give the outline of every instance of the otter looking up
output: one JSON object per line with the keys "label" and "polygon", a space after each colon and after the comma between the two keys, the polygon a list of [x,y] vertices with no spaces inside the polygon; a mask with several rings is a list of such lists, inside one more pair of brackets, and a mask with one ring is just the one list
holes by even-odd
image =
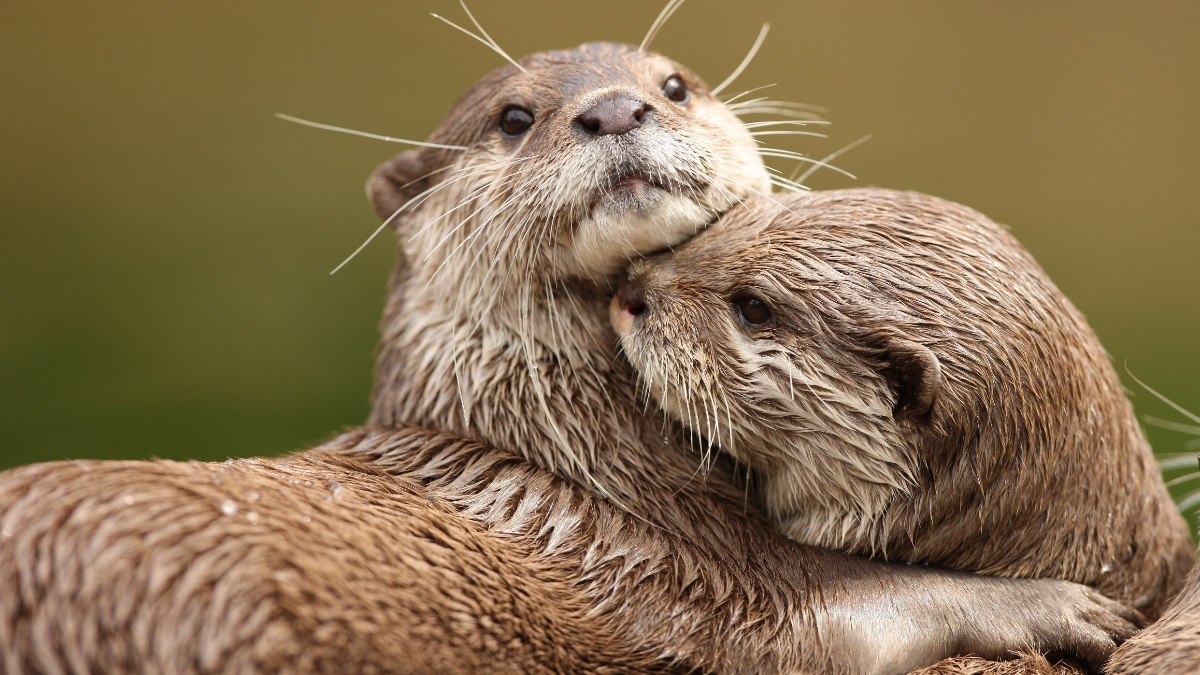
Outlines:
{"label": "otter looking up", "polygon": [[609,282],[631,259],[681,242],[729,209],[770,186],[748,132],[695,75],[668,59],[628,45],[591,44],[570,50],[537,54],[487,76],[468,91],[425,147],[385,163],[369,183],[374,204],[399,232],[402,250],[385,314],[371,427],[283,461],[249,460],[223,467],[194,463],[76,463],[29,467],[5,473],[0,487],[0,663],[8,672],[202,672],[479,671],[481,664],[518,672],[902,672],[957,653],[1001,657],[1016,649],[1059,651],[1099,664],[1132,630],[1130,611],[1085,587],[1065,581],[1006,579],[869,560],[790,542],[745,504],[729,467],[719,464],[702,479],[685,435],[645,417],[606,320]]}

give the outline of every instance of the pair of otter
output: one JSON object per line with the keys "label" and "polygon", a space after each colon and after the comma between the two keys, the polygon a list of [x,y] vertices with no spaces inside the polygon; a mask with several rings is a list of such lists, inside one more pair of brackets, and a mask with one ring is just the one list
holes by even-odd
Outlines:
{"label": "pair of otter", "polygon": [[[283,460],[245,460],[227,465],[82,462],[20,468],[0,477],[0,667],[5,672],[529,671],[901,672],[961,653],[1000,658],[1017,649],[1071,654],[1096,667],[1132,629],[1128,604],[1153,617],[1178,586],[1191,556],[1186,537],[1108,365],[1084,323],[1014,243],[979,215],[929,198],[875,191],[776,200],[750,134],[694,74],[666,58],[632,47],[595,44],[536,55],[488,75],[467,92],[423,149],[402,154],[378,170],[368,186],[379,213],[394,222],[403,244],[386,311],[369,427]],[[715,224],[666,260],[636,264],[616,310],[625,349],[667,409],[758,470],[763,506],[800,544],[749,509],[734,467],[717,460],[703,472],[686,431],[645,414],[630,366],[617,352],[607,320],[611,292],[629,260],[680,244],[715,220]],[[1007,575],[996,577],[853,557],[829,548]],[[950,271],[939,277],[937,255],[957,246]],[[969,672],[979,664],[961,659],[937,672]],[[1115,603],[1076,583],[1097,585]]]}

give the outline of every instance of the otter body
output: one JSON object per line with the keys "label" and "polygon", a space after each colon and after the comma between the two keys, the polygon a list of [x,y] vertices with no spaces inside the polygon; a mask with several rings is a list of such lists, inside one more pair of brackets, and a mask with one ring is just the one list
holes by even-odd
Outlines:
{"label": "otter body", "polygon": [[[612,283],[630,259],[680,243],[736,204],[770,188],[751,136],[696,76],[670,60],[627,45],[594,44],[531,56],[486,76],[463,97],[425,147],[383,164],[368,184],[372,201],[400,234],[402,251],[385,312],[370,428],[283,463],[256,460],[226,469],[162,463],[61,464],[6,473],[0,515],[14,542],[0,556],[0,580],[12,592],[0,620],[7,670],[137,670],[177,664],[185,672],[363,669],[384,672],[475,672],[482,669],[744,672],[903,672],[958,653],[1001,657],[1018,648],[1065,652],[1098,664],[1132,629],[1133,614],[1084,587],[1061,581],[1003,579],[866,560],[790,542],[744,503],[739,485],[721,462],[704,476],[684,434],[642,414],[629,365],[617,356],[605,313]],[[117,556],[122,563],[89,568],[93,553]],[[242,490],[258,492],[261,507],[237,500]],[[176,594],[194,591],[178,619]],[[280,510],[266,514],[268,492]]]}
{"label": "otter body", "polygon": [[[458,514],[470,505],[446,500],[454,489],[390,475],[360,450],[416,446],[433,458],[465,454],[480,464],[502,468],[518,462],[446,434],[404,427],[379,433],[352,432],[307,452],[283,458],[208,463],[79,461],[22,467],[0,475],[0,673],[473,673],[645,672],[662,669],[650,657],[639,658],[613,639],[603,617],[594,616],[574,585],[576,566],[537,552],[532,542],[495,536],[477,521]],[[439,480],[450,485],[464,478],[461,465],[443,465]],[[514,529],[529,524],[512,514],[493,518]],[[497,510],[513,506],[510,493],[485,504]],[[485,503],[487,490],[477,490],[475,504]]]}
{"label": "otter body", "polygon": [[764,504],[786,533],[800,541],[862,554],[1010,576],[1059,578],[1089,584],[1156,617],[1179,588],[1192,560],[1190,538],[1106,354],[1079,312],[1059,292],[1025,250],[1003,229],[972,210],[928,196],[873,188],[777,197],[777,203],[754,200],[670,254],[632,264],[629,281],[613,301],[613,320],[645,390],[675,417],[758,471]]}

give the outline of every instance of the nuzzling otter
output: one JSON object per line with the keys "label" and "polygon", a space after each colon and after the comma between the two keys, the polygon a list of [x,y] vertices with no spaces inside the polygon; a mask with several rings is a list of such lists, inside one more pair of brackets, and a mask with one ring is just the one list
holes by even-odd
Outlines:
{"label": "nuzzling otter", "polygon": [[1050,577],[1086,583],[1155,617],[1180,586],[1192,559],[1190,538],[1107,356],[1080,313],[1060,293],[1028,253],[1003,229],[970,209],[928,196],[877,189],[857,189],[760,199],[729,215],[670,254],[634,263],[611,308],[624,352],[639,372],[641,388],[673,416],[756,471],[763,505],[787,534],[798,541],[866,555],[1018,577]]}
{"label": "nuzzling otter", "polygon": [[[895,672],[959,652],[1001,656],[1008,650],[971,644],[1013,618],[1011,598],[1003,610],[986,606],[997,595],[984,587],[999,580],[907,566],[889,566],[789,542],[746,507],[741,488],[726,464],[718,463],[705,475],[684,434],[645,412],[633,389],[633,373],[616,352],[606,308],[615,282],[629,260],[681,243],[724,213],[746,203],[769,203],[770,182],[748,130],[696,75],[674,61],[632,46],[599,43],[531,56],[486,76],[464,95],[424,148],[403,153],[379,169],[368,186],[379,215],[395,225],[402,249],[386,308],[371,423],[381,425],[411,422],[450,431],[514,453],[625,511],[629,519],[651,525],[633,550],[619,555],[629,561],[602,574],[587,570],[579,583],[605,612],[617,601],[624,617],[638,617],[627,638],[705,669],[728,672],[792,670]],[[1048,609],[1039,601],[1018,613]]]}
{"label": "nuzzling otter", "polygon": [[187,672],[459,670],[630,672],[900,672],[958,653],[1002,657],[1011,649],[1059,650],[1098,664],[1132,629],[1129,611],[1085,587],[1062,581],[1006,579],[866,560],[790,542],[744,505],[736,480],[723,464],[701,478],[685,436],[645,416],[605,318],[609,281],[633,258],[680,242],[770,184],[747,131],[698,77],[668,59],[628,45],[595,44],[533,55],[487,76],[470,89],[423,149],[402,154],[379,169],[369,184],[372,200],[401,235],[402,251],[386,311],[370,429],[351,432],[319,448],[278,462],[249,460],[230,466],[168,463],[68,463],[14,470],[0,480],[0,663],[10,672],[177,670]]}

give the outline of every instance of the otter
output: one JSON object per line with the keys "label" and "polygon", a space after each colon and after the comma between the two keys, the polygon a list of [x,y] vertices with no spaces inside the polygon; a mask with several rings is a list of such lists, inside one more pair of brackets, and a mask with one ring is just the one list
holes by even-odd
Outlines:
{"label": "otter", "polygon": [[1136,613],[1086,587],[1060,580],[1008,579],[870,560],[791,542],[745,505],[731,468],[719,462],[702,475],[683,431],[644,417],[605,315],[612,282],[632,258],[678,244],[770,184],[747,131],[697,76],[670,60],[631,45],[595,44],[533,55],[486,76],[466,93],[425,146],[385,162],[368,183],[372,202],[399,234],[402,248],[385,312],[369,426],[283,460],[249,460],[223,465],[164,463],[59,463],[9,471],[0,490],[0,642],[8,672],[166,669],[192,672],[337,670],[474,672],[484,668],[594,672],[903,672],[959,653],[1001,658],[1011,649],[1064,652],[1098,665],[1133,630]]}
{"label": "otter", "polygon": [[638,371],[641,390],[672,416],[755,471],[763,504],[772,518],[796,541],[872,556],[1015,577],[1050,577],[1085,583],[1156,618],[1180,587],[1192,560],[1192,543],[1109,359],[1086,322],[1019,243],[1003,229],[974,210],[926,195],[878,189],[856,189],[784,196],[747,204],[669,254],[631,263],[628,279],[611,301],[611,316],[625,354]]}
{"label": "otter", "polygon": [[[695,593],[656,564],[639,571],[642,589],[627,586],[630,576],[587,578],[592,593],[609,600],[613,587],[629,615],[663,616],[664,599],[691,596],[690,604],[672,608],[672,622],[640,625],[637,640],[713,671],[892,670],[913,667],[912,647],[893,633],[841,641],[847,627],[827,611],[850,595],[873,607],[933,605],[931,614],[945,617],[980,611],[943,605],[964,601],[930,593],[929,579],[913,585],[907,574],[942,574],[931,569],[885,565],[787,541],[746,504],[737,478],[722,461],[703,468],[682,429],[645,415],[629,364],[617,354],[607,318],[608,299],[628,260],[680,244],[731,209],[770,198],[771,182],[748,131],[697,75],[670,59],[627,45],[593,43],[570,50],[538,53],[484,77],[462,97],[425,147],[403,153],[378,169],[367,186],[378,214],[396,228],[401,249],[385,312],[370,422],[383,427],[405,422],[446,430],[513,453],[603,499],[674,540],[678,557],[701,589],[723,589],[720,597]],[[863,573],[893,586],[883,597],[857,583]],[[863,624],[864,611],[851,621],[867,631],[886,630],[890,621]],[[776,616],[779,622],[746,621],[751,616]],[[985,577],[959,577],[972,585]],[[809,621],[783,618],[797,612]]]}

